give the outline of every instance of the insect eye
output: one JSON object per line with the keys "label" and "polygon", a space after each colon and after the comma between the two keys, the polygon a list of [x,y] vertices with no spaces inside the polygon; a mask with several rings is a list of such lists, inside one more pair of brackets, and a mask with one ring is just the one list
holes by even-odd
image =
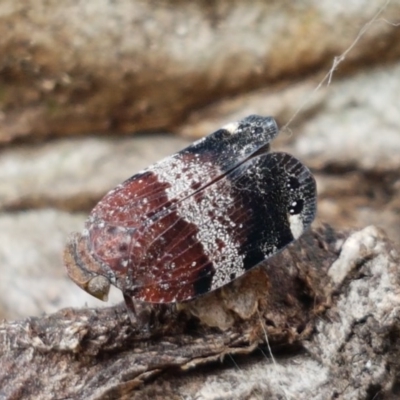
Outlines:
{"label": "insect eye", "polygon": [[289,206],[289,214],[292,215],[300,214],[301,213],[303,209],[304,203],[302,199],[298,199],[293,201],[292,201],[290,205]]}
{"label": "insect eye", "polygon": [[103,301],[107,301],[110,288],[110,281],[106,278],[103,276],[99,275],[92,278],[91,279],[87,284],[87,286],[86,291],[93,296]]}

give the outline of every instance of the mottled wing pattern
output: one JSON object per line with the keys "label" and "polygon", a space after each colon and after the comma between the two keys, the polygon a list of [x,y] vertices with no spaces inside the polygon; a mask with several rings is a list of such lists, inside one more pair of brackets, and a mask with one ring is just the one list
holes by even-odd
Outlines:
{"label": "mottled wing pattern", "polygon": [[[171,216],[162,217],[178,203],[198,190],[211,184],[236,166],[261,149],[266,152],[269,148],[269,142],[277,135],[278,131],[275,121],[270,117],[250,116],[237,123],[231,124],[196,142],[182,151],[155,164],[144,171],[135,175],[108,193],[93,209],[86,224],[84,236],[87,235],[91,253],[109,274],[113,271],[124,275],[127,266],[132,267],[136,260],[144,257],[147,250],[147,242],[152,234],[150,228],[155,218],[160,221],[163,217],[166,226],[170,222]],[[171,232],[176,228],[171,227]]]}
{"label": "mottled wing pattern", "polygon": [[131,271],[129,284],[123,289],[138,299],[150,302],[165,302],[184,301],[222,286],[281,250],[298,237],[311,223],[316,213],[316,188],[314,179],[308,169],[295,158],[285,153],[272,153],[260,155],[250,159],[217,180],[154,217],[150,226],[137,232],[141,247],[145,249],[139,258],[135,256],[135,266]]}
{"label": "mottled wing pattern", "polygon": [[170,157],[164,159],[143,171],[133,176],[112,190],[96,205],[92,211],[87,225],[89,229],[94,224],[106,223],[112,226],[136,228],[153,215],[186,197],[194,191],[211,183],[261,149],[269,149],[269,142],[279,133],[276,123],[272,117],[249,116],[241,121],[227,125]]}

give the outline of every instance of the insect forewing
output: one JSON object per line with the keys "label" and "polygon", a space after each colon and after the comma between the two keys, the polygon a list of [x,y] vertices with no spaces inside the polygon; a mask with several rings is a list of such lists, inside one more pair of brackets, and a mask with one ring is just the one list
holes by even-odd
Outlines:
{"label": "insect forewing", "polygon": [[138,233],[138,238],[145,249],[140,258],[136,256],[132,279],[134,297],[151,302],[164,302],[183,301],[213,290],[224,285],[278,252],[300,236],[309,226],[314,218],[316,210],[316,186],[312,173],[299,161],[286,153],[268,153],[250,159],[213,183],[189,196],[173,207],[169,208],[167,213],[157,215],[149,228]]}

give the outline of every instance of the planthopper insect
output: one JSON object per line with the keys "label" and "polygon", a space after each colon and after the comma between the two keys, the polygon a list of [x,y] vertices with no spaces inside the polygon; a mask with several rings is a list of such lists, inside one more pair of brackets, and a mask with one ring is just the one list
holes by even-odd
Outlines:
{"label": "planthopper insect", "polygon": [[316,184],[311,172],[298,160],[289,154],[270,151],[270,142],[279,132],[274,118],[252,115],[222,128],[175,154],[164,159],[131,177],[104,196],[91,212],[82,231],[71,236],[64,253],[65,264],[70,278],[83,289],[99,299],[106,300],[110,285],[114,285],[122,291],[128,307],[132,307],[132,299],[152,303],[172,303],[190,300],[225,285],[280,251],[297,238],[309,227],[316,214]]}

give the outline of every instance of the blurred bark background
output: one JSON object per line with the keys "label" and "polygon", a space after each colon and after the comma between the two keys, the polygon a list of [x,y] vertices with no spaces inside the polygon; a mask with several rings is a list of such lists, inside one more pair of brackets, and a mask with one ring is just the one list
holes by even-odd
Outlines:
{"label": "blurred bark background", "polygon": [[[278,366],[265,366],[266,359],[248,358],[243,367],[214,366],[211,374],[199,371],[198,399],[279,398],[279,387],[271,390],[269,368],[283,378],[286,398],[305,399],[329,383],[332,371],[341,376],[338,398],[396,398],[397,300],[396,254],[400,241],[400,1],[381,2],[359,1],[318,2],[232,1],[99,1],[0,1],[0,317],[7,320],[0,329],[9,358],[18,357],[9,346],[14,320],[55,312],[64,307],[104,306],[68,281],[60,258],[68,232],[80,230],[91,207],[111,188],[144,167],[225,124],[253,113],[274,116],[282,127],[302,108],[273,145],[274,149],[290,152],[311,168],[317,179],[319,198],[318,223],[327,222],[337,230],[360,229],[369,239],[345,236],[356,249],[347,258],[344,276],[352,271],[366,262],[365,286],[356,290],[351,283],[325,295],[342,311],[328,317],[311,338],[310,359],[301,359],[302,365],[324,372],[316,377],[314,392],[302,392],[289,354],[277,357]],[[382,340],[382,349],[389,345],[393,353],[390,360],[387,351],[370,351],[359,345],[339,360],[336,353],[344,336],[358,338],[382,332],[382,323],[388,333]],[[368,27],[334,71],[329,83],[314,91],[333,65],[334,58],[347,51],[364,27]],[[349,360],[366,351],[371,358],[350,367]],[[375,295],[371,294],[377,274],[387,278]],[[181,398],[191,398],[191,393],[180,380]],[[352,310],[360,312],[349,323],[343,316]],[[111,294],[112,305],[122,300],[119,291]],[[361,230],[372,224],[384,229],[387,235],[373,229]],[[375,300],[359,309],[368,295]],[[366,376],[346,382],[345,376],[362,376]],[[169,379],[155,380],[164,388]],[[365,391],[351,392],[358,384]],[[226,349],[214,354],[228,354],[229,343]],[[337,248],[340,259],[343,242]],[[226,391],[233,384],[237,392]],[[332,365],[324,370],[328,358]],[[380,10],[381,14],[367,26]],[[367,318],[375,316],[374,324]],[[354,329],[362,331],[358,337]]]}

